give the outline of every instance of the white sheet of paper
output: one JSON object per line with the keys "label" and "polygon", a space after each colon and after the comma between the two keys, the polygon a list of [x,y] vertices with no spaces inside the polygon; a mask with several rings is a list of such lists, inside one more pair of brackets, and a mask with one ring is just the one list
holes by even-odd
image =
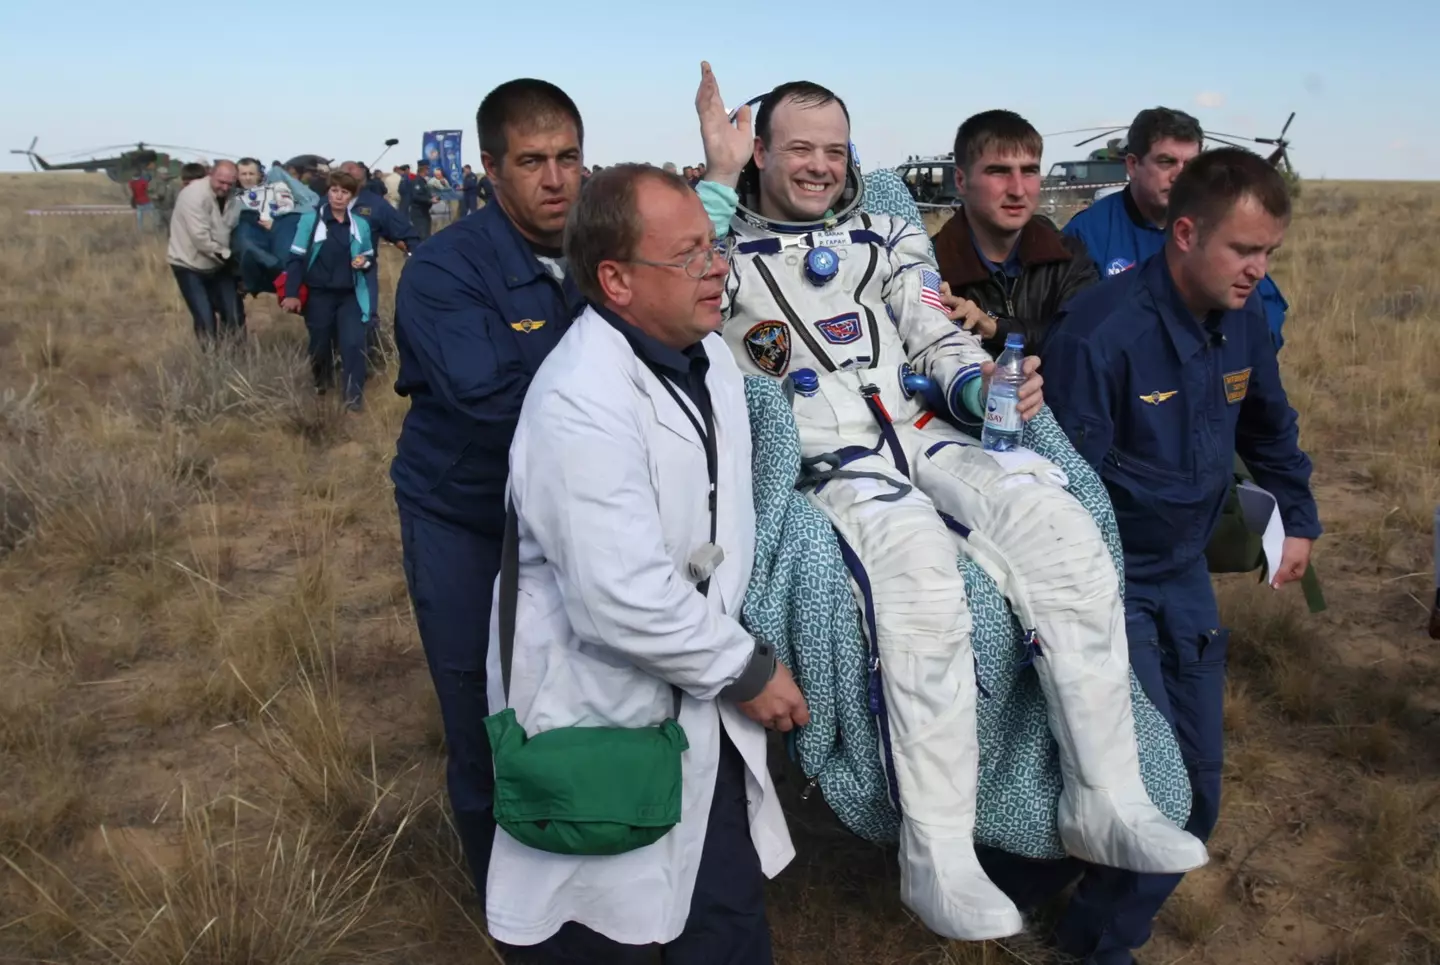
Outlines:
{"label": "white sheet of paper", "polygon": [[1267,571],[1266,582],[1273,582],[1283,557],[1284,531],[1276,500],[1269,492],[1249,481],[1241,481],[1236,489],[1247,528],[1261,536]]}

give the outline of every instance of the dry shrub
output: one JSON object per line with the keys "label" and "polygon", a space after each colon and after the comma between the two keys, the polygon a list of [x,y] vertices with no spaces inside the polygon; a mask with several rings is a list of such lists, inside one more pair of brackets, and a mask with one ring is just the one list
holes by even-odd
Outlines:
{"label": "dry shrub", "polygon": [[87,823],[93,813],[83,759],[87,743],[94,738],[98,725],[83,712],[67,713],[58,682],[23,673],[12,667],[4,672],[6,679],[0,690],[0,775],[0,854],[14,854],[25,848],[40,848],[69,838]]}
{"label": "dry shrub", "polygon": [[201,712],[202,719],[241,719],[267,704],[285,685],[295,671],[323,672],[336,642],[336,594],[333,576],[324,557],[302,557],[294,578],[285,591],[261,597],[234,608],[211,610],[222,617],[216,628],[219,660],[205,687]]}
{"label": "dry shrub", "polygon": [[1226,910],[1223,895],[1210,892],[1202,892],[1198,887],[1179,890],[1164,906],[1161,918],[1175,936],[1186,946],[1201,946],[1217,932],[1223,922]]}
{"label": "dry shrub", "polygon": [[47,423],[40,402],[40,380],[38,376],[32,378],[28,391],[21,393],[11,386],[0,393],[0,438],[17,439],[36,436],[43,432]]}
{"label": "dry shrub", "polygon": [[1332,674],[1316,658],[1316,632],[1313,625],[1305,622],[1301,605],[1292,593],[1278,594],[1264,587],[1247,587],[1232,584],[1222,596],[1222,611],[1231,627],[1229,658],[1236,686],[1263,696],[1291,720],[1310,722],[1327,719],[1334,710],[1337,692]]}
{"label": "dry shrub", "polygon": [[13,547],[34,539],[40,543],[35,554],[49,569],[58,566],[79,571],[133,565],[147,558],[170,539],[180,510],[193,496],[193,483],[204,476],[203,460],[198,460],[181,445],[164,448],[166,440],[146,439],[140,446],[128,426],[104,418],[91,428],[94,434],[10,445],[0,452],[0,476],[28,508],[22,519],[28,522],[28,529],[12,534]]}
{"label": "dry shrub", "polygon": [[242,343],[206,349],[193,340],[176,345],[155,363],[148,378],[136,389],[143,409],[156,421],[206,425],[226,416],[258,421],[298,408],[305,397],[314,395],[308,384],[308,363],[303,346],[290,341],[251,338]]}
{"label": "dry shrub", "polygon": [[[1427,795],[1419,789],[1384,780],[1374,780],[1363,785],[1358,795],[1354,815],[1357,825],[1347,860],[1351,873],[1363,883],[1373,888],[1396,888],[1412,872],[1414,860],[1433,850],[1437,842],[1433,835],[1440,824],[1426,815]],[[1431,805],[1435,801],[1433,789],[1428,796]]]}
{"label": "dry shrub", "polygon": [[236,797],[209,806],[192,802],[186,794],[183,800],[178,844],[162,856],[135,854],[107,831],[104,838],[118,883],[112,895],[83,893],[52,864],[29,856],[52,872],[49,883],[16,860],[5,859],[49,913],[83,941],[85,961],[155,965],[309,965],[395,961],[395,922],[373,911],[384,906],[385,870],[395,841],[405,833],[407,816],[376,845],[367,833],[373,813],[362,814],[352,832],[334,847],[327,833],[304,824],[289,828],[278,811],[256,835],[246,830],[249,806]]}
{"label": "dry shrub", "polygon": [[[1340,858],[1347,874],[1361,886],[1366,905],[1392,921],[1382,937],[1385,948],[1403,948],[1404,955],[1391,960],[1431,963],[1440,952],[1440,785],[1433,782],[1404,784],[1386,778],[1364,782],[1347,810],[1354,823],[1351,843]],[[1362,946],[1376,941],[1373,931],[1359,934]],[[1361,962],[1357,956],[1347,960]]]}

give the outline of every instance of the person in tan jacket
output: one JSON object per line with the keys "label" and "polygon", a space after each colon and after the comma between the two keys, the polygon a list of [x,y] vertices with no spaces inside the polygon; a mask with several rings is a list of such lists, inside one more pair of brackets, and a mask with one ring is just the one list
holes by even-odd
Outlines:
{"label": "person in tan jacket", "polygon": [[204,343],[215,339],[223,327],[225,335],[239,334],[243,324],[236,279],[228,264],[231,256],[230,237],[234,219],[227,217],[221,206],[235,188],[238,170],[232,161],[218,161],[207,175],[186,185],[177,196],[171,219],[167,258],[185,303],[192,316],[197,337]]}

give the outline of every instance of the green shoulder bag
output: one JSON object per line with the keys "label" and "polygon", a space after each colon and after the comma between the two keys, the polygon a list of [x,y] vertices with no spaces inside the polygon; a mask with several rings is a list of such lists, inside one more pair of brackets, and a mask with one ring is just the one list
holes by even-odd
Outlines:
{"label": "green shoulder bag", "polygon": [[[642,848],[657,841],[679,822],[681,813],[681,758],[689,743],[678,721],[681,691],[674,687],[674,715],[657,726],[638,728],[570,726],[527,736],[511,707],[484,719],[494,761],[493,811],[496,823],[521,844],[550,853],[587,856],[614,855]],[[499,589],[499,646],[503,689],[508,703],[518,589],[518,523],[513,507],[507,514]]]}

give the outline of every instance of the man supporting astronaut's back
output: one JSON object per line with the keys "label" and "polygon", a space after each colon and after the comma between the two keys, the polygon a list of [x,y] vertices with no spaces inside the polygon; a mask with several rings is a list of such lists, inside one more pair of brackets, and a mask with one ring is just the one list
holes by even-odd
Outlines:
{"label": "man supporting astronaut's back", "polygon": [[[848,111],[833,93],[808,81],[781,85],[760,101],[752,137],[747,106],[731,122],[707,64],[696,97],[709,172],[698,189],[733,258],[726,291],[724,336],[745,372],[779,379],[814,371],[814,391],[796,392],[794,409],[804,459],[820,469],[808,495],[836,526],[882,659],[884,762],[902,813],[900,852],[902,899],[935,933],[973,941],[1015,934],[1023,927],[1018,909],[985,877],[972,847],[979,757],[975,716],[977,688],[964,581],[955,564],[957,547],[994,577],[1026,630],[1035,632],[1037,666],[1065,782],[1059,812],[1059,832],[1068,852],[1094,863],[1142,871],[1185,872],[1206,863],[1205,845],[1167,820],[1150,802],[1141,779],[1130,702],[1128,654],[1117,578],[1095,521],[1065,489],[1061,470],[1033,452],[990,453],[945,420],[976,424],[982,409],[982,379],[993,364],[975,336],[949,321],[939,294],[939,279],[923,227],[861,210],[863,187],[850,143]],[[1020,407],[1027,418],[1041,406],[1036,359],[1029,359]],[[935,389],[927,403],[901,385],[908,372],[928,376]]]}

